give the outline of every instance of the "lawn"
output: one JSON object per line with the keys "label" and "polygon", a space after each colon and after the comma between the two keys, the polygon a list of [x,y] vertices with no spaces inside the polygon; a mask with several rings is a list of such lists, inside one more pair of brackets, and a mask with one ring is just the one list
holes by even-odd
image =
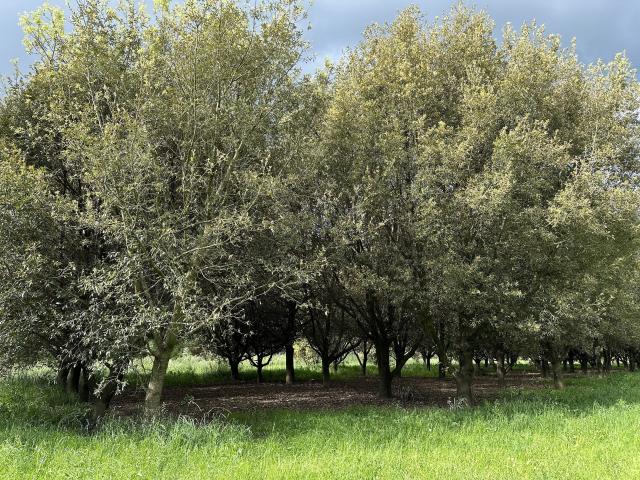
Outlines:
{"label": "lawn", "polygon": [[[569,379],[566,390],[558,392],[549,388],[505,391],[498,399],[471,409],[426,407],[406,409],[397,406],[357,407],[341,410],[238,412],[206,423],[184,417],[144,424],[127,418],[110,418],[97,432],[87,433],[82,427],[83,407],[51,386],[45,372],[0,380],[0,478],[5,479],[141,479],[203,479],[324,478],[355,479],[372,478],[501,479],[573,479],[640,478],[640,374],[615,372],[601,379],[596,376]],[[203,381],[208,366],[184,360],[176,364],[169,382]],[[278,365],[272,367],[272,375],[277,377]]]}

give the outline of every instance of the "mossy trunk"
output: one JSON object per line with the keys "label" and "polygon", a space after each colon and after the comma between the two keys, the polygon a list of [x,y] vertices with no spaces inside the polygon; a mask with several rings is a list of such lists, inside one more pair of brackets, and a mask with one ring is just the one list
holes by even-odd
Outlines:
{"label": "mossy trunk", "polygon": [[164,389],[165,379],[172,351],[172,349],[165,346],[157,346],[156,353],[153,358],[153,364],[149,380],[146,391],[144,407],[145,416],[153,416],[157,414],[161,406],[163,389]]}

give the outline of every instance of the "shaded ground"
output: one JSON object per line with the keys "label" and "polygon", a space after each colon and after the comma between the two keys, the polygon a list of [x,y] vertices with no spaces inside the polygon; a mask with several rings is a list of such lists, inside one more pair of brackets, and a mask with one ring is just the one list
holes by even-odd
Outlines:
{"label": "shaded ground", "polygon": [[[452,402],[456,391],[455,381],[451,379],[423,378],[413,377],[394,380],[394,400],[381,399],[377,396],[378,380],[373,376],[333,381],[327,388],[317,381],[307,381],[294,384],[242,382],[187,387],[183,386],[166,387],[163,396],[167,413],[203,417],[219,415],[234,412],[255,412],[267,409],[307,410],[329,409],[333,410],[359,406],[384,405],[397,405],[409,408],[423,406],[447,406]],[[495,397],[504,389],[541,388],[549,384],[536,373],[514,373],[507,377],[503,387],[494,376],[478,376],[474,381],[474,391],[478,403]],[[142,389],[135,389],[118,396],[113,409],[121,414],[132,415],[139,411],[144,395]]]}

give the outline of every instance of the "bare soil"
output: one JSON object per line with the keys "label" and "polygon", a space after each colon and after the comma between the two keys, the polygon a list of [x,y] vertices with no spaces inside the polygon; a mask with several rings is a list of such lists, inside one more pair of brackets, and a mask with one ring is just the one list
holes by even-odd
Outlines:
{"label": "bare soil", "polygon": [[[394,399],[385,399],[378,397],[378,379],[373,376],[332,381],[327,387],[316,381],[299,382],[294,384],[242,382],[186,387],[166,387],[163,396],[165,411],[171,415],[185,415],[203,418],[237,412],[251,413],[272,409],[306,411],[328,409],[332,410],[363,406],[379,406],[392,405],[410,408],[425,406],[449,406],[453,401],[456,391],[455,379],[446,379],[410,377],[394,379]],[[520,373],[508,375],[502,386],[494,376],[479,376],[474,379],[474,394],[478,403],[494,398],[505,389],[543,388],[549,386],[549,381],[542,379],[538,373]],[[139,411],[144,395],[140,388],[123,393],[115,399],[114,410],[123,416],[134,415]]]}

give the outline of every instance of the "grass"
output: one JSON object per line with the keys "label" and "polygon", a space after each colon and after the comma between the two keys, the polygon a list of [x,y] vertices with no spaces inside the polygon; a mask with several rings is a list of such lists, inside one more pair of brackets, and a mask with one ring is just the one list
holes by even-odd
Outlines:
{"label": "grass", "polygon": [[[0,380],[0,479],[269,479],[273,478],[410,479],[432,478],[439,479],[640,479],[640,446],[636,438],[640,427],[640,374],[616,373],[604,378],[590,377],[569,380],[566,390],[506,391],[498,401],[468,410],[428,408],[409,410],[392,407],[366,407],[340,411],[293,412],[273,411],[257,415],[239,414],[208,424],[197,424],[188,419],[158,421],[144,424],[122,419],[109,419],[97,433],[89,434],[82,430],[83,407],[51,386],[43,372]],[[174,366],[174,383],[206,375],[206,367],[186,358]],[[190,377],[180,373],[181,369],[196,372]],[[282,374],[274,367],[273,376]]]}

